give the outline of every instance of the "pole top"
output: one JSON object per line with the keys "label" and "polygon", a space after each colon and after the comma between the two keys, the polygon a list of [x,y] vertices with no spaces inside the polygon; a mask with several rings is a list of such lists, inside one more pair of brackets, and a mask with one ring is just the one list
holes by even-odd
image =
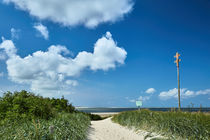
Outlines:
{"label": "pole top", "polygon": [[176,54],[174,57],[176,58],[175,62],[177,67],[179,67],[179,61],[180,63],[181,59],[179,59],[180,55],[177,51]]}
{"label": "pole top", "polygon": [[181,56],[180,55],[177,51],[176,54],[174,57],[177,59]]}

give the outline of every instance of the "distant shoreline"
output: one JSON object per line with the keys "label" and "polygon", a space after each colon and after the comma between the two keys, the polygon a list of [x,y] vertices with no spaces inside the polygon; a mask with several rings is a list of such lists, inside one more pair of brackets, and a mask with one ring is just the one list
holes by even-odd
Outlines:
{"label": "distant shoreline", "polygon": [[[113,108],[105,107],[76,107],[76,110],[88,113],[114,113],[126,111],[131,111],[139,109],[136,107],[135,109],[134,107],[130,108],[126,107],[128,108],[122,108],[124,107],[119,108],[115,107],[117,108],[111,107]],[[200,107],[195,108],[185,107],[180,109],[183,111],[194,112],[202,111],[200,112],[210,112],[210,107],[206,107],[198,108]],[[143,108],[145,107],[141,108],[142,109],[148,109],[152,111],[165,111],[178,110],[178,108],[171,108],[173,107],[169,108],[170,107],[160,108],[156,107],[150,108]]]}

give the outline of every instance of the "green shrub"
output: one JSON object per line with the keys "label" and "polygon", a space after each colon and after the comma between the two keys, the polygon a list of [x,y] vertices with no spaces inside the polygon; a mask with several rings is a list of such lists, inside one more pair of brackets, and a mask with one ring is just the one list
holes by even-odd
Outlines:
{"label": "green shrub", "polygon": [[70,103],[69,105],[68,100],[64,99],[64,96],[60,99],[56,99],[52,98],[53,99],[48,98],[44,98],[41,96],[36,95],[32,93],[22,90],[23,91],[13,93],[9,92],[5,93],[1,99],[0,97],[0,118],[1,120],[6,119],[11,119],[24,118],[26,117],[32,119],[32,118],[36,118],[49,119],[55,116],[57,112],[63,112],[70,113],[74,112],[74,108]]}
{"label": "green shrub", "polygon": [[133,127],[133,126],[137,129],[143,129],[152,132],[160,133],[163,135],[169,136],[171,138],[175,138],[173,137],[184,139],[190,139],[194,140],[195,139],[206,140],[210,139],[210,115],[203,114],[203,113],[175,112],[157,112],[146,110],[142,110],[140,111],[132,111],[124,112],[114,116],[112,120],[124,126]]}
{"label": "green shrub", "polygon": [[92,121],[102,120],[103,118],[99,115],[96,114],[86,113],[87,117],[88,115]]}
{"label": "green shrub", "polygon": [[106,118],[104,117],[99,116],[101,115],[94,114],[83,112],[81,112],[77,110],[74,111],[77,113],[82,113],[90,118],[91,122],[92,121],[102,120]]}

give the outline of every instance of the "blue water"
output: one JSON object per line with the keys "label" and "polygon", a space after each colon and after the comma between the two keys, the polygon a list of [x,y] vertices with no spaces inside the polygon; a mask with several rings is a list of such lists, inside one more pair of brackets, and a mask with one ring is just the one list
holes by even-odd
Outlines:
{"label": "blue water", "polygon": [[[76,108],[76,110],[89,113],[93,113],[108,112],[116,112],[129,111],[136,110],[139,108]],[[182,111],[195,112],[199,111],[204,112],[210,112],[210,108],[209,107],[207,108],[181,108]],[[148,109],[154,111],[169,111],[173,109],[177,109],[178,110],[177,108],[142,108],[144,109]]]}

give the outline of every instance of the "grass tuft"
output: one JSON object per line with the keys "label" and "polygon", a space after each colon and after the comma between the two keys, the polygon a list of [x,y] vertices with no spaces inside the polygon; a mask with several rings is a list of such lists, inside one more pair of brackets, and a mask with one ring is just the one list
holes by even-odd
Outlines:
{"label": "grass tuft", "polygon": [[138,111],[131,111],[123,112],[114,116],[112,119],[113,121],[118,123],[124,126],[131,127],[135,127],[138,131],[138,129],[142,129],[151,132],[156,132],[156,133],[164,135],[172,139],[184,139],[195,140],[193,139],[200,140],[209,140],[210,138],[210,115],[205,114],[200,112],[196,113],[182,112],[175,112],[177,111],[169,112],[161,112],[145,110],[142,110]]}

